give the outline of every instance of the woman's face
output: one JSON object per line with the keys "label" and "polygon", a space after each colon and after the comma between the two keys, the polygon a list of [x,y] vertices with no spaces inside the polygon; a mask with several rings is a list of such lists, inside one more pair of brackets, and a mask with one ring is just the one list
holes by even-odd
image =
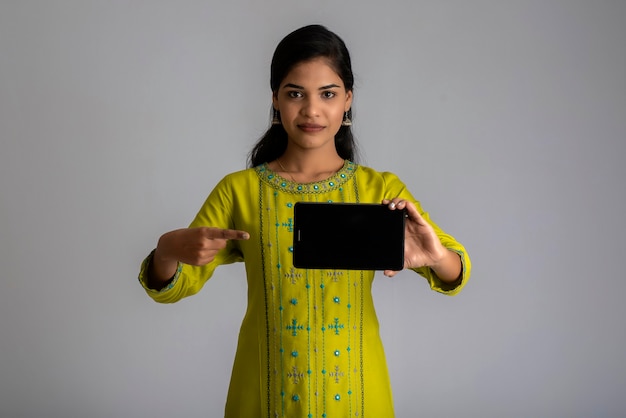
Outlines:
{"label": "woman's face", "polygon": [[288,135],[289,145],[304,149],[313,149],[326,147],[331,148],[335,152],[334,138],[340,127],[345,113],[349,110],[352,102],[352,91],[346,91],[344,84],[340,77],[328,64],[326,58],[319,58],[298,64],[285,76],[273,98],[273,105],[280,113],[282,124]]}

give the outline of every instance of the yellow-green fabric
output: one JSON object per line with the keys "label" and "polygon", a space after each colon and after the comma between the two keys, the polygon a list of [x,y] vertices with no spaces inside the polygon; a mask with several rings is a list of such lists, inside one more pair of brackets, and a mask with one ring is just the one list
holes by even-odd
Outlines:
{"label": "yellow-green fabric", "polygon": [[[190,226],[209,226],[242,230],[250,232],[250,240],[230,242],[209,265],[198,267],[180,264],[172,284],[160,291],[149,290],[144,284],[150,256],[142,264],[140,279],[149,295],[157,302],[171,303],[198,292],[220,264],[244,261],[248,285],[248,307],[242,323],[225,412],[227,418],[314,417],[334,418],[357,417],[394,417],[392,394],[371,291],[374,271],[305,270],[294,268],[292,262],[293,227],[293,207],[297,201],[379,203],[384,199],[399,197],[415,202],[419,211],[430,222],[429,218],[396,175],[377,171],[347,161],[342,169],[331,178],[316,183],[298,184],[276,175],[266,164],[227,175],[213,190]],[[433,224],[444,246],[458,253],[463,263],[462,281],[455,288],[442,283],[429,268],[414,269],[427,279],[432,289],[450,295],[457,294],[470,276],[470,261],[464,247]]]}

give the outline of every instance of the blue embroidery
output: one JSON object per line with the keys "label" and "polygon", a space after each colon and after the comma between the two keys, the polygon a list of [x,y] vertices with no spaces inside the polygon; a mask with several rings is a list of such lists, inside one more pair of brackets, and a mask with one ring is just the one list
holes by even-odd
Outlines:
{"label": "blue embroidery", "polygon": [[290,193],[322,193],[334,190],[339,187],[351,178],[355,173],[357,165],[350,161],[345,161],[343,167],[332,177],[321,182],[305,183],[299,183],[288,180],[278,175],[270,169],[266,163],[260,165],[255,168],[260,178],[279,191]]}
{"label": "blue embroidery", "polygon": [[297,331],[299,330],[303,330],[304,328],[304,326],[302,325],[298,325],[297,323],[297,319],[293,319],[291,325],[287,325],[286,328],[287,330],[291,331],[292,335],[293,336],[297,336]]}
{"label": "blue embroidery", "polygon": [[334,318],[334,324],[329,324],[327,328],[334,329],[335,333],[335,335],[339,335],[339,329],[343,329],[344,327],[344,325],[343,324],[339,324],[339,318]]}
{"label": "blue embroidery", "polygon": [[293,228],[294,226],[293,222],[293,218],[288,218],[288,222],[283,222],[282,225],[283,227],[287,227],[289,232],[293,232]]}

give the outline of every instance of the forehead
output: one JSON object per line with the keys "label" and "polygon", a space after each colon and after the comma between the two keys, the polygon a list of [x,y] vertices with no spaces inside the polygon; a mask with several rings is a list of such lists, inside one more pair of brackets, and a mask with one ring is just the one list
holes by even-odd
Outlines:
{"label": "forehead", "polygon": [[341,78],[334,69],[330,66],[329,61],[325,58],[317,58],[312,60],[302,62],[295,65],[287,74],[281,83],[281,87],[287,84],[294,84],[306,87],[316,88],[323,86],[334,84],[343,87],[343,82]]}

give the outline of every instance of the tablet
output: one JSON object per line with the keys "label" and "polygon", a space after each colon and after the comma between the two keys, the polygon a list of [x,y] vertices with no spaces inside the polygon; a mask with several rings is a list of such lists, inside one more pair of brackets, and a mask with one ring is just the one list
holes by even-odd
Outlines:
{"label": "tablet", "polygon": [[385,204],[327,203],[299,202],[294,205],[294,233],[293,260],[295,268],[355,270],[402,270],[404,265],[404,229],[406,210],[390,210]]}

